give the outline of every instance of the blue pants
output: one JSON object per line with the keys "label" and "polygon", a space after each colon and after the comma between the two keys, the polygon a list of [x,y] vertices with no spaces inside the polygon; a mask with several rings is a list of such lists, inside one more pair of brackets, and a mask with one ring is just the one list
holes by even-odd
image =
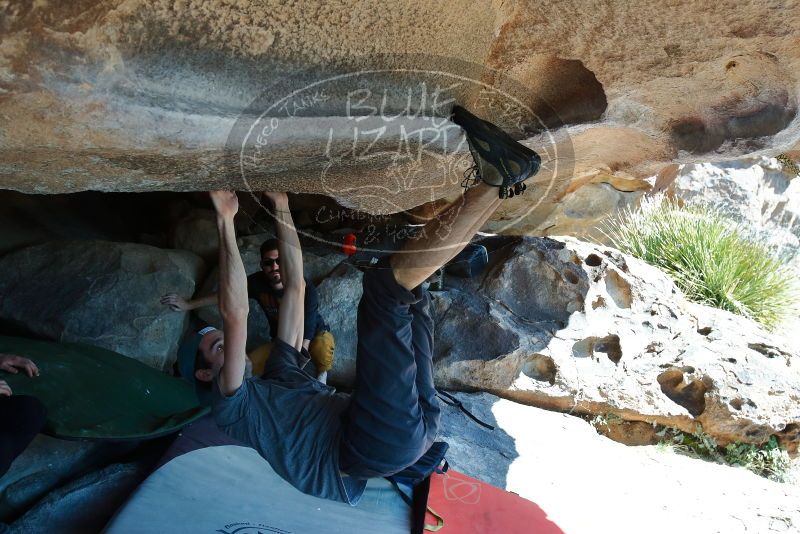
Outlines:
{"label": "blue pants", "polygon": [[432,353],[433,343],[433,322],[430,316],[430,296],[420,288],[408,291],[397,283],[387,262],[367,270],[363,279],[363,295],[359,304],[357,322],[358,334],[356,384],[346,416],[340,450],[340,469],[352,477],[361,478],[389,476],[413,464],[430,448],[437,434],[440,415],[433,379]]}

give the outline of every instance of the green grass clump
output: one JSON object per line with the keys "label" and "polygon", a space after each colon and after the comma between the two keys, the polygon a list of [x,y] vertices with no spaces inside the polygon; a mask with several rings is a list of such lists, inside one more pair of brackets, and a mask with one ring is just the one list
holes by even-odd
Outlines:
{"label": "green grass clump", "polygon": [[617,249],[641,259],[667,273],[690,300],[729,311],[752,319],[772,330],[796,309],[798,298],[792,272],[787,265],[786,259],[775,253],[765,241],[721,213],[710,208],[698,205],[680,206],[672,201],[657,199],[644,203],[640,211],[625,211],[621,219],[607,225],[604,232]]}
{"label": "green grass clump", "polygon": [[665,427],[656,434],[663,439],[658,445],[663,449],[669,449],[675,452],[727,465],[743,467],[761,476],[779,482],[790,482],[792,462],[787,452],[780,447],[776,437],[771,435],[767,443],[760,445],[755,445],[736,442],[728,445],[724,448],[718,446],[714,438],[704,433],[699,426],[694,433],[687,433],[673,428]]}
{"label": "green grass clump", "polygon": [[725,450],[725,457],[728,464],[742,466],[762,476],[781,482],[787,482],[791,465],[791,461],[785,450],[781,449],[775,436],[771,436],[766,444],[759,447],[753,445],[740,443],[730,443]]}

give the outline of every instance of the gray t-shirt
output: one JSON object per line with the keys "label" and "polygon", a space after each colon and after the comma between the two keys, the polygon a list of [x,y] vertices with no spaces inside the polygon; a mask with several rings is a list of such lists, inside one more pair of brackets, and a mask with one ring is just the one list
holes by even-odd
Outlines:
{"label": "gray t-shirt", "polygon": [[339,447],[342,431],[342,415],[349,403],[349,396],[337,393],[335,389],[321,383],[303,371],[295,368],[284,370],[279,377],[270,379],[248,378],[231,397],[223,397],[215,380],[213,386],[214,396],[212,411],[217,424],[226,434],[254,448],[281,477],[303,493],[355,505],[363,493],[366,482],[340,474],[338,463]]}

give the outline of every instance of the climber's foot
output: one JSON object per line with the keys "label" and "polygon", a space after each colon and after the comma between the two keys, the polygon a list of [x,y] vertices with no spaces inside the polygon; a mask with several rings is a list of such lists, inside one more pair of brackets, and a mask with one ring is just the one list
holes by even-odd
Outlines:
{"label": "climber's foot", "polygon": [[489,185],[499,188],[499,198],[506,198],[522,194],[526,188],[524,181],[537,173],[541,163],[541,158],[535,151],[516,141],[495,125],[476,116],[460,106],[454,106],[451,120],[465,130],[468,143],[475,165],[468,170],[462,183],[465,188],[475,185],[481,181]]}

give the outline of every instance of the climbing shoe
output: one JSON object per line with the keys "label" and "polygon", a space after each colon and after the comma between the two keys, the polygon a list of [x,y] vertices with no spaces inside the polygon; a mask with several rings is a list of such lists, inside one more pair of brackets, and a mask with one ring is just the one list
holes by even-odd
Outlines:
{"label": "climbing shoe", "polygon": [[541,162],[540,156],[533,150],[516,141],[495,125],[476,116],[460,106],[454,106],[451,120],[465,130],[470,151],[475,162],[474,166],[467,170],[462,185],[466,188],[476,184],[480,181],[498,188],[500,198],[506,198],[521,194],[525,191],[526,187],[523,182],[538,172]]}

